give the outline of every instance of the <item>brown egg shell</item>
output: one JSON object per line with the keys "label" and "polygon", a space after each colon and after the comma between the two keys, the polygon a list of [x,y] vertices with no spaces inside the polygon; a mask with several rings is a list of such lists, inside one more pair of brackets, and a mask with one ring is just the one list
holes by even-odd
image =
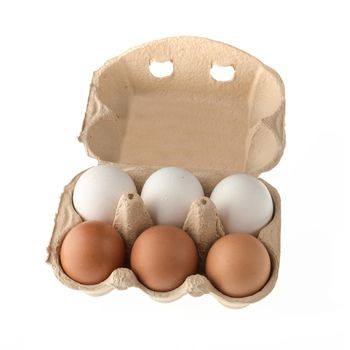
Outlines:
{"label": "brown egg shell", "polygon": [[74,280],[82,284],[97,284],[105,280],[111,273],[115,269],[125,266],[125,257],[126,255],[125,244],[121,236],[112,225],[98,221],[84,221],[71,229],[65,237],[62,243],[60,251],[60,264],[65,273]]}
{"label": "brown egg shell", "polygon": [[196,274],[198,270],[198,253],[197,248],[193,240],[185,231],[178,227],[170,225],[154,225],[141,233],[137,238],[133,245],[130,256],[130,264],[131,268],[141,283],[145,285],[150,289],[163,292],[173,290],[180,286],[188,276]]}

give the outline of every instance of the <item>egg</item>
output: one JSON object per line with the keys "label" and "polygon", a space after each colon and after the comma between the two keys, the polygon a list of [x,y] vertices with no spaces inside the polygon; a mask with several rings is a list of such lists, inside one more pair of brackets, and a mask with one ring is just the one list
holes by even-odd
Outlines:
{"label": "egg", "polygon": [[166,167],[158,170],[151,175],[146,181],[142,189],[141,197],[155,224],[168,225],[172,225],[182,227],[186,218],[188,212],[191,205],[195,200],[204,196],[203,188],[197,178],[191,173],[184,169],[176,167]]}
{"label": "egg", "polygon": [[217,208],[218,214],[227,233],[250,233],[255,234],[270,221],[273,215],[274,208],[272,199],[268,189],[260,180],[252,176],[244,174],[237,174],[225,178],[217,184],[211,194],[210,198]]}
{"label": "egg", "polygon": [[60,251],[60,262],[63,270],[69,277],[79,283],[89,285],[99,283],[103,281],[116,269],[124,265],[125,257],[125,245],[119,233],[114,229],[112,225],[95,221],[86,221],[75,226],[68,232],[63,241]]}
{"label": "egg", "polygon": [[84,220],[96,220],[112,224],[114,219],[115,212],[120,198],[122,194],[130,192],[136,192],[136,188],[134,182],[128,174],[118,167],[114,165],[98,165],[87,170],[81,175],[75,185],[73,196],[73,203],[75,209]]}
{"label": "egg", "polygon": [[206,275],[213,285],[224,294],[233,297],[245,297],[253,294],[259,291],[265,285],[269,278],[271,270],[271,264],[268,252],[263,243],[253,236],[249,234],[229,234],[222,237],[213,244],[209,251],[206,259],[205,270]]}
{"label": "egg", "polygon": [[166,225],[158,225],[145,230],[136,240],[132,248],[130,260],[132,270],[140,281],[142,283],[151,290],[163,292],[172,290],[178,287],[185,281],[186,277],[196,273],[198,264],[198,256],[196,246],[188,234],[178,227]]}

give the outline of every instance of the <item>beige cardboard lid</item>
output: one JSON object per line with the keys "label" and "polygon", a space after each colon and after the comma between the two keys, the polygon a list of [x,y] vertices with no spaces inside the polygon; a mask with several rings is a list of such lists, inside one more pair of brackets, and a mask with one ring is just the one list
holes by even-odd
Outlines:
{"label": "beige cardboard lid", "polygon": [[[283,82],[277,73],[250,55],[229,45],[203,38],[193,37],[174,37],[151,42],[132,49],[108,61],[93,75],[85,118],[79,140],[85,144],[88,155],[97,159],[101,162],[109,162],[150,167],[179,166],[193,171],[234,172],[244,172],[256,175],[275,166],[282,155],[285,143],[284,122],[285,103]],[[169,61],[173,63],[173,72],[170,76],[159,78],[152,75],[148,66],[154,61],[162,62]],[[210,74],[213,65],[234,67],[235,73],[232,81],[216,81]]]}

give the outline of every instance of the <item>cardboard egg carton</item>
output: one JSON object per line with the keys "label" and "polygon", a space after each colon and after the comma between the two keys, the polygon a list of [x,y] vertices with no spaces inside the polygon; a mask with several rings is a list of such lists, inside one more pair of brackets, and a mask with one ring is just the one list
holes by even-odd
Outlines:
{"label": "cardboard egg carton", "polygon": [[[255,176],[274,167],[282,155],[285,143],[284,122],[285,101],[283,84],[277,73],[250,55],[229,45],[203,38],[193,37],[174,37],[151,42],[132,49],[108,61],[93,75],[85,117],[79,140],[84,143],[88,155],[97,159],[99,164],[114,163],[130,174],[140,194],[143,184],[153,171],[166,166],[178,166],[190,170],[201,182],[206,196],[194,202],[190,209],[183,228],[196,242],[200,259],[199,273],[188,277],[180,287],[168,292],[155,292],[142,285],[128,267],[117,269],[104,281],[96,285],[85,285],[75,282],[66,275],[60,266],[59,253],[65,234],[82,220],[73,208],[72,197],[75,184],[81,174],[77,175],[64,189],[56,217],[54,229],[48,249],[48,261],[52,266],[56,277],[67,286],[94,295],[101,295],[115,289],[139,288],[157,301],[167,302],[175,300],[186,294],[197,296],[209,293],[226,306],[238,308],[260,300],[272,290],[277,279],[280,253],[280,198],[276,189],[262,180],[270,191],[274,204],[273,220],[256,235],[265,244],[271,257],[272,271],[268,282],[259,292],[247,297],[235,298],[224,295],[214,287],[204,275],[203,268],[206,254],[213,242],[225,234],[214,205],[209,198],[214,187],[224,177],[237,173],[247,173]],[[123,237],[129,254],[133,243],[138,235],[153,223],[138,193],[128,193],[121,197],[116,210],[114,225]],[[234,78],[227,81],[217,81],[211,75],[213,66],[234,67]],[[161,78],[153,75],[149,67],[155,62],[166,62],[174,68],[170,75]]]}

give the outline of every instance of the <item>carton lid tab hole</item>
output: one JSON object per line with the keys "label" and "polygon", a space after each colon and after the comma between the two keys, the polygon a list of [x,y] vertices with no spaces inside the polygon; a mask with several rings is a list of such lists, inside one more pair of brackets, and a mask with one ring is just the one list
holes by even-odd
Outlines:
{"label": "carton lid tab hole", "polygon": [[155,61],[151,61],[149,65],[149,68],[150,72],[153,76],[159,78],[163,78],[172,75],[172,74],[174,70],[173,63],[170,61],[161,62]]}
{"label": "carton lid tab hole", "polygon": [[231,66],[222,66],[213,64],[210,70],[211,77],[215,80],[221,82],[232,81],[234,77],[235,71],[234,67],[230,65]]}

